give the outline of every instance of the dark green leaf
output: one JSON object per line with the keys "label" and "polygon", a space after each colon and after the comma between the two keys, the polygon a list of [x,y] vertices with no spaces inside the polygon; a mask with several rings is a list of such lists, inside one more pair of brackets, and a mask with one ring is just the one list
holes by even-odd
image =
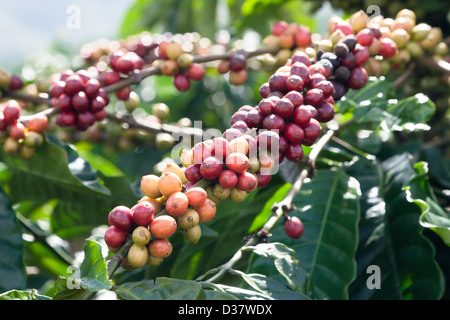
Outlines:
{"label": "dark green leaf", "polygon": [[25,291],[15,290],[11,290],[0,294],[0,300],[51,300],[51,298],[47,296],[38,294],[36,290]]}

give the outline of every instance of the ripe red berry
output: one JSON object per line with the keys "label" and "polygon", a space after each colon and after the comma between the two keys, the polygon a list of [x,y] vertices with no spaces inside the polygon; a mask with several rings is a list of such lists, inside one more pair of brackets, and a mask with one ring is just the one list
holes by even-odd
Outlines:
{"label": "ripe red berry", "polygon": [[357,40],[360,45],[365,46],[367,47],[371,45],[372,42],[374,37],[374,33],[368,28],[363,28],[365,29],[360,30],[356,35]]}
{"label": "ripe red berry", "polygon": [[278,148],[279,144],[279,139],[280,135],[275,131],[265,130],[267,131],[261,131],[258,135],[256,140],[258,145],[259,149],[263,151],[271,151],[276,149],[274,148]]}
{"label": "ripe red berry", "polygon": [[299,76],[294,74],[292,75],[291,75],[286,79],[285,86],[288,91],[292,91],[291,90],[295,91],[299,91],[303,88],[304,84],[303,79]]}
{"label": "ripe red berry", "polygon": [[189,78],[193,80],[198,81],[202,80],[205,74],[205,68],[200,64],[196,63],[192,63],[187,70],[187,74]]}
{"label": "ripe red berry", "polygon": [[304,100],[303,97],[303,95],[299,92],[295,91],[291,91],[282,97],[289,100],[292,104],[294,108],[296,108],[302,105]]}
{"label": "ripe red berry", "polygon": [[132,56],[131,55],[135,53],[132,53],[128,52],[117,58],[114,63],[114,69],[119,72],[122,73],[127,74],[131,72],[134,68],[134,61]]}
{"label": "ripe red berry", "polygon": [[361,66],[365,64],[368,60],[370,56],[369,50],[367,47],[358,45],[353,52],[355,59],[356,66]]}
{"label": "ripe red berry", "polygon": [[300,26],[298,30],[295,34],[295,43],[297,47],[307,47],[311,44],[312,40],[312,36],[310,31],[309,28],[308,28],[304,26]]}
{"label": "ripe red berry", "polygon": [[291,117],[294,111],[294,107],[292,103],[289,99],[285,98],[282,98],[275,104],[274,113],[284,118],[288,118]]}
{"label": "ripe red berry", "polygon": [[268,130],[278,130],[279,134],[280,133],[285,129],[285,119],[282,117],[276,114],[271,114],[273,115],[266,116],[263,120],[262,124],[262,128]]}
{"label": "ripe red berry", "polygon": [[63,111],[65,112],[60,112],[56,117],[56,124],[62,127],[70,127],[75,125],[76,124],[77,116],[75,112],[69,111]]}
{"label": "ripe red berry", "polygon": [[266,82],[262,84],[259,89],[259,92],[262,98],[266,98],[270,95],[271,91],[270,86],[268,82]]}
{"label": "ripe red berry", "polygon": [[243,191],[249,192],[250,191],[254,190],[257,186],[257,181],[256,176],[248,172],[244,172],[238,176],[237,188]]}
{"label": "ripe red berry", "polygon": [[246,124],[247,124],[249,128],[259,128],[261,125],[263,119],[263,115],[257,110],[253,109],[253,110],[247,112],[247,113],[244,120]]}
{"label": "ripe red berry", "polygon": [[106,231],[104,237],[105,243],[110,247],[114,248],[118,248],[122,246],[125,242],[126,239],[128,235],[128,231],[119,229],[114,226],[110,226]]}
{"label": "ripe red berry", "polygon": [[28,123],[28,129],[31,131],[41,133],[45,131],[47,127],[48,123],[48,117],[44,115],[35,115]]}
{"label": "ripe red berry", "polygon": [[133,215],[131,209],[125,206],[116,206],[108,215],[108,221],[111,226],[115,226],[118,229],[127,231],[130,230],[133,224]]}
{"label": "ripe red berry", "polygon": [[94,113],[98,112],[103,110],[106,105],[106,104],[105,100],[101,97],[100,96],[96,96],[95,98],[91,100],[90,105],[90,111],[92,111]]}
{"label": "ripe red berry", "polygon": [[66,84],[64,81],[59,81],[52,83],[49,89],[49,93],[50,97],[55,98],[60,96],[60,95],[64,93],[64,88]]}
{"label": "ripe red berry", "polygon": [[100,84],[99,80],[95,79],[89,79],[84,85],[84,91],[88,97],[92,99],[93,98],[97,96],[100,89],[101,84]]}
{"label": "ripe red berry", "polygon": [[323,80],[319,82],[314,86],[315,89],[319,89],[322,90],[323,95],[324,99],[331,97],[334,91],[334,87],[332,83],[330,81],[326,80]]}
{"label": "ripe red berry", "polygon": [[126,87],[120,89],[116,91],[115,92],[116,97],[120,100],[125,101],[129,99],[132,89],[130,86],[126,86]]}
{"label": "ripe red berry", "polygon": [[204,160],[205,159],[213,155],[212,151],[213,153],[212,145],[206,143],[202,141],[194,145],[192,149],[193,154],[194,164],[201,164]]}
{"label": "ripe red berry", "polygon": [[397,46],[395,42],[392,39],[388,38],[381,38],[380,41],[380,45],[381,45],[380,49],[378,53],[385,59],[388,59],[392,57],[396,54],[397,50]]}
{"label": "ripe red berry", "polygon": [[260,188],[267,186],[270,183],[272,176],[273,175],[269,174],[256,173],[257,181],[257,187]]}
{"label": "ripe red berry", "polygon": [[323,91],[319,89],[315,88],[313,88],[306,92],[304,99],[304,103],[310,105],[315,106],[315,107],[321,104],[322,103],[324,98]]}
{"label": "ripe red berry", "polygon": [[275,91],[279,91],[283,92],[286,90],[285,83],[289,75],[285,73],[282,73],[278,72],[270,76],[269,81],[269,85],[270,89],[273,93]]}
{"label": "ripe red berry", "polygon": [[302,160],[303,158],[304,153],[301,144],[289,144],[289,145],[285,153],[284,153],[287,159],[293,162],[298,162]]}
{"label": "ripe red berry", "polygon": [[294,122],[299,125],[303,127],[307,126],[309,123],[312,117],[312,114],[310,109],[306,106],[302,105],[294,110],[293,119]]}
{"label": "ripe red berry", "polygon": [[310,122],[307,126],[303,128],[305,134],[304,139],[302,143],[305,145],[312,145],[317,139],[320,136],[321,132],[321,126],[317,119],[311,118]]}
{"label": "ripe red berry", "polygon": [[244,54],[240,53],[236,53],[231,56],[228,62],[229,68],[230,70],[234,71],[238,71],[242,70],[246,68],[246,57]]}
{"label": "ripe red berry", "polygon": [[208,180],[213,180],[219,177],[220,174],[223,169],[223,161],[211,156],[203,160],[203,161],[200,166],[200,173],[202,177]]}
{"label": "ripe red berry", "polygon": [[84,89],[84,82],[81,76],[77,74],[74,74],[70,76],[65,80],[65,85],[64,89],[65,93],[69,95],[73,95],[78,92]]}
{"label": "ripe red berry", "polygon": [[202,177],[200,173],[200,164],[192,164],[187,167],[185,171],[185,176],[188,181],[195,183],[199,181]]}
{"label": "ripe red berry", "polygon": [[183,214],[187,209],[189,204],[188,202],[188,198],[185,193],[181,192],[176,192],[171,194],[168,198],[166,202],[166,209],[168,213],[172,216],[179,216]]}
{"label": "ripe red berry", "polygon": [[347,84],[349,88],[357,90],[362,88],[367,84],[368,80],[368,75],[366,70],[362,67],[356,67],[351,70],[349,78],[347,81]]}
{"label": "ripe red berry", "polygon": [[11,124],[16,122],[19,119],[21,111],[21,108],[18,102],[14,100],[8,100],[5,104],[3,111],[3,114],[4,120],[7,124]]}
{"label": "ripe red berry", "polygon": [[241,137],[243,134],[239,129],[235,128],[229,128],[223,133],[223,137],[230,142],[231,141],[236,138]]}
{"label": "ripe red berry", "polygon": [[325,101],[317,108],[318,114],[318,120],[321,122],[328,122],[332,120],[334,118],[335,114],[335,108],[333,104],[329,102],[325,102]]}
{"label": "ripe red berry", "polygon": [[212,147],[211,154],[219,159],[224,159],[231,152],[230,145],[229,141],[222,137],[217,137],[213,139],[212,140]]}
{"label": "ripe red berry", "polygon": [[293,239],[297,239],[301,237],[303,235],[304,231],[304,226],[301,220],[297,217],[293,216],[294,217],[288,217],[283,226],[285,232],[287,236]]}
{"label": "ripe red berry", "polygon": [[14,139],[17,140],[23,139],[25,136],[26,131],[26,127],[21,123],[19,122],[14,123],[10,124],[9,129],[8,127],[9,136]]}
{"label": "ripe red berry", "polygon": [[154,237],[162,239],[167,238],[168,238],[174,234],[177,229],[177,225],[176,221],[172,216],[168,215],[163,215],[161,216],[155,217],[149,227],[149,229],[151,233]]}
{"label": "ripe red berry", "polygon": [[175,74],[173,82],[176,89],[182,92],[189,90],[191,86],[191,83],[189,78],[186,74],[182,73]]}
{"label": "ripe red berry", "polygon": [[206,191],[203,188],[199,187],[193,187],[189,189],[185,193],[188,200],[188,204],[195,207],[201,205],[206,201],[208,196]]}
{"label": "ripe red berry", "polygon": [[297,61],[298,62],[293,63],[290,69],[290,74],[292,75],[296,75],[302,78],[303,82],[304,82],[304,86],[308,83],[310,75],[310,71],[308,65],[305,64],[301,62]]}
{"label": "ripe red berry", "polygon": [[301,143],[304,137],[304,132],[302,128],[298,125],[294,123],[288,123],[284,131],[284,135],[289,142],[292,143],[297,144]]}
{"label": "ripe red berry", "polygon": [[76,111],[80,112],[88,109],[90,105],[90,101],[88,97],[84,91],[79,91],[72,96],[71,101],[72,106]]}
{"label": "ripe red berry", "polygon": [[230,170],[223,170],[219,176],[218,182],[225,188],[233,188],[237,183],[238,179],[237,175],[234,171]]}
{"label": "ripe red berry", "polygon": [[259,110],[262,115],[265,116],[272,114],[274,110],[275,104],[276,103],[272,100],[267,98],[265,98],[261,100],[258,105],[259,106]]}
{"label": "ripe red berry", "polygon": [[115,71],[108,71],[103,74],[102,79],[103,85],[106,86],[113,84],[121,80],[119,73]]}
{"label": "ripe red berry", "polygon": [[18,75],[15,75],[15,74],[11,76],[11,81],[9,85],[9,89],[12,91],[20,90],[23,86],[23,82],[22,78]]}
{"label": "ripe red berry", "polygon": [[285,21],[276,21],[272,26],[272,27],[271,31],[273,35],[278,36],[279,36],[287,29],[288,25],[289,24]]}
{"label": "ripe red berry", "polygon": [[89,127],[93,125],[96,121],[96,119],[94,115],[91,111],[83,111],[79,113],[78,113],[77,117],[76,128],[81,131],[83,131],[87,129]]}
{"label": "ripe red berry", "polygon": [[140,202],[131,208],[132,219],[134,223],[138,226],[146,226],[150,225],[154,218],[155,213],[155,209],[153,205],[149,202],[145,201],[141,202]]}

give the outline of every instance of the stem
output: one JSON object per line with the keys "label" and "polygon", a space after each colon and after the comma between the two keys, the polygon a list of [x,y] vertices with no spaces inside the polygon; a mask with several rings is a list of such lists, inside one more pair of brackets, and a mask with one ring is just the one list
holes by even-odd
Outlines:
{"label": "stem", "polygon": [[[278,220],[288,211],[292,210],[292,203],[295,197],[302,187],[305,180],[310,174],[311,170],[314,170],[316,161],[320,153],[334,135],[336,131],[330,129],[321,137],[311,151],[308,158],[308,166],[301,171],[291,188],[282,201],[273,205],[272,210],[274,213],[268,220],[261,229],[248,239],[244,245],[240,248],[238,250],[229,261],[215,269],[218,272],[203,282],[206,283],[211,283],[221,278],[223,275],[231,270],[235,263],[241,259],[242,253],[247,247],[255,245],[260,241],[262,237],[266,237],[270,234],[270,230],[274,227]],[[198,280],[203,278],[202,275]]]}

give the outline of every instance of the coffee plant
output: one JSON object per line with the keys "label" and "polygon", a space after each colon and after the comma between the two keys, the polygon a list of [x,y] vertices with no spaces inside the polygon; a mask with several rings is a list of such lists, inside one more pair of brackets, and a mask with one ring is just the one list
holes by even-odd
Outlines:
{"label": "coffee plant", "polygon": [[[239,33],[211,39],[196,32],[137,32],[117,40],[100,40],[84,44],[77,54],[80,65],[42,75],[32,82],[2,69],[0,76],[1,96],[0,209],[0,299],[48,299],[61,300],[114,299],[237,300],[448,299],[450,228],[449,132],[450,46],[444,30],[404,7],[395,11],[371,17],[363,10],[353,10],[344,18],[335,14],[326,21],[327,34],[318,34],[302,22],[283,18],[272,22],[256,48],[245,47]],[[274,7],[264,4],[264,14],[269,14]]]}

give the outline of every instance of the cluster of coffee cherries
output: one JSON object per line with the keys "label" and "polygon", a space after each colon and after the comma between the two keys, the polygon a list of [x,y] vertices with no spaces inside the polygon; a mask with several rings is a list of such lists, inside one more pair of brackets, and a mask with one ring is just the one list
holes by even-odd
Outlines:
{"label": "cluster of coffee cherries", "polygon": [[18,75],[16,74],[11,74],[5,70],[1,69],[0,70],[0,90],[2,89],[10,91],[16,91],[22,89],[24,85],[23,79]]}
{"label": "cluster of coffee cherries", "polygon": [[48,120],[47,116],[38,114],[34,116],[24,124],[24,123],[20,121],[21,107],[19,103],[15,100],[7,100],[2,106],[2,112],[0,116],[0,134],[4,152],[9,155],[13,155],[18,154],[21,158],[26,160],[31,158],[35,152],[35,148],[43,144],[43,137],[42,133],[46,130],[48,124]]}
{"label": "cluster of coffee cherries", "polygon": [[[246,198],[247,194],[267,185],[270,181],[277,164],[278,135],[270,131],[262,132],[256,138],[251,132],[247,133],[235,128],[229,128],[220,136],[197,143],[190,149],[183,149],[180,158],[182,164],[185,168],[186,186],[194,185],[203,178],[211,183],[206,189],[209,195],[217,204],[227,199],[236,202],[241,202]],[[258,144],[264,145],[267,152],[258,152]],[[275,153],[270,152],[274,147]]]}
{"label": "cluster of coffee cherries", "polygon": [[192,243],[197,243],[201,237],[201,230],[200,223],[207,223],[216,216],[216,204],[208,196],[206,190],[199,186],[187,186],[183,184],[186,182],[184,170],[175,163],[168,162],[160,175],[150,174],[142,177],[140,186],[144,197],[132,208],[121,206],[114,208],[108,215],[108,221],[110,226],[105,233],[104,239],[111,252],[115,252],[126,243],[127,238],[131,236],[133,242],[122,265],[125,269],[142,267],[146,265],[156,266],[172,253],[173,248],[169,239],[176,231],[181,231],[185,239]]}
{"label": "cluster of coffee cherries", "polygon": [[60,74],[60,77],[52,83],[49,89],[49,95],[52,100],[52,106],[58,109],[58,113],[56,117],[56,124],[61,127],[75,127],[78,131],[83,131],[92,126],[95,122],[104,120],[107,114],[105,108],[108,104],[110,99],[107,93],[103,88],[99,80],[90,77],[88,73],[84,70],[75,71],[71,70],[66,70]]}
{"label": "cluster of coffee cherries", "polygon": [[229,59],[220,61],[217,67],[217,71],[221,74],[228,74],[228,80],[230,84],[237,85],[242,85],[246,82],[248,78],[247,63],[247,59],[246,54],[238,50],[233,53]]}
{"label": "cluster of coffee cherries", "polygon": [[189,90],[191,86],[191,81],[198,81],[202,80],[205,74],[205,69],[203,65],[194,62],[194,57],[192,53],[184,49],[182,43],[173,40],[171,41],[162,41],[158,47],[159,64],[163,75],[173,77],[173,84],[177,90],[183,92]]}

